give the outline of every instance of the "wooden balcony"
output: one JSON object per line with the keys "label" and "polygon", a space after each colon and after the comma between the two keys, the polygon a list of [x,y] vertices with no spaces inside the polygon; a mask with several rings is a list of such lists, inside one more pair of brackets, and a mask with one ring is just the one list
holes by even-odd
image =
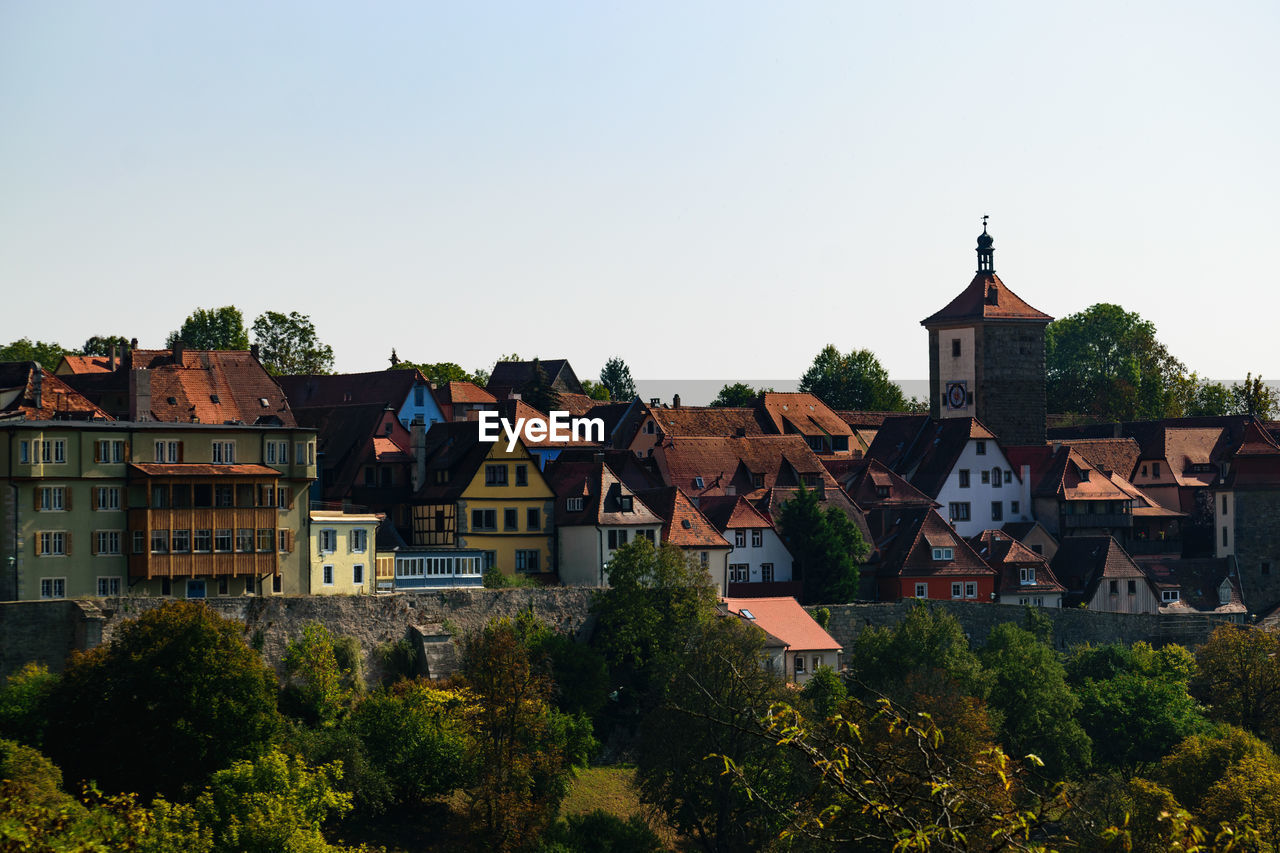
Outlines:
{"label": "wooden balcony", "polygon": [[[129,509],[125,548],[129,549],[129,573],[131,578],[222,577],[261,576],[278,573],[278,510],[271,507],[227,507],[210,508]],[[190,551],[172,551],[174,530],[189,531]],[[167,530],[168,551],[152,552],[152,531]],[[253,530],[251,551],[236,551],[238,530]],[[216,550],[216,534],[218,530],[231,530],[231,550]],[[196,531],[209,531],[213,539],[209,550],[196,551]],[[259,551],[259,531],[271,530],[270,549]],[[133,553],[134,532],[142,532],[143,553]],[[295,543],[295,547],[305,547],[305,543]]]}

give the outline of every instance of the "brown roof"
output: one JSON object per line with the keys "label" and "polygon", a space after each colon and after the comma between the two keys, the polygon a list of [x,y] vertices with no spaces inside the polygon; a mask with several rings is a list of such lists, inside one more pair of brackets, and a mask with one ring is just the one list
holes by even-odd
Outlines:
{"label": "brown roof", "polygon": [[1140,449],[1136,440],[1126,437],[1106,439],[1075,439],[1064,442],[1072,447],[1089,462],[1105,472],[1115,472],[1126,478],[1132,477],[1140,455]]}
{"label": "brown roof", "polygon": [[[10,397],[0,407],[0,415],[21,417],[26,420],[60,420],[64,419],[85,420],[113,420],[111,416],[61,379],[34,362],[0,362],[0,401]],[[37,388],[39,392],[39,406],[36,402]]]}
{"label": "brown roof", "polygon": [[765,431],[757,420],[755,410],[747,408],[717,407],[681,407],[675,408],[664,408],[650,407],[649,411],[663,435],[668,437],[691,436],[703,436],[724,437],[737,435],[740,431],[747,435],[763,435]]}
{"label": "brown roof", "polygon": [[[1179,597],[1176,602],[1162,603],[1161,612],[1172,613],[1200,612],[1205,613],[1246,613],[1238,576],[1231,571],[1227,558],[1174,559],[1155,558],[1140,560],[1139,564],[1158,589],[1179,589]],[[1228,599],[1223,603],[1218,590],[1225,581],[1228,586]]]}
{"label": "brown roof", "polygon": [[67,374],[108,373],[112,371],[110,356],[97,356],[67,355],[62,358],[55,371],[58,375]]}
{"label": "brown roof", "polygon": [[444,387],[447,400],[451,403],[497,403],[496,397],[474,383],[467,381],[450,381]]}
{"label": "brown roof", "polygon": [[662,540],[689,549],[732,548],[731,544],[680,489],[673,487],[663,487],[638,492],[648,506],[663,519]]}
{"label": "brown roof", "polygon": [[764,516],[741,495],[730,496],[722,495],[703,497],[699,504],[699,509],[721,532],[733,529],[758,528],[773,527],[772,522]]}
{"label": "brown roof", "polygon": [[[994,434],[975,418],[933,418],[927,415],[901,415],[885,419],[866,455],[879,461],[908,480],[914,487],[930,497],[938,495],[971,439],[996,442]],[[1015,469],[1015,477],[1021,473]]]}
{"label": "brown roof", "polygon": [[775,486],[794,487],[808,479],[826,489],[839,489],[838,485],[800,435],[771,436],[756,435],[739,437],[683,437],[662,442],[653,453],[665,484],[677,486],[694,496],[727,494],[731,490],[738,494],[748,494]]}
{"label": "brown roof", "polygon": [[[375,403],[304,407],[297,410],[296,415],[299,425],[317,429],[318,450],[323,454],[322,490],[320,500],[339,501],[352,498],[354,490],[362,486],[361,469],[377,459],[378,451],[372,440],[376,437],[385,442],[388,438],[382,425],[389,424],[392,428],[392,436],[398,440],[388,442],[403,451],[408,447],[408,433],[398,419],[395,410],[384,403]],[[383,445],[384,462],[407,461],[407,453],[398,459]]]}
{"label": "brown roof", "polygon": [[[842,646],[814,620],[793,597],[763,597],[759,598],[723,598],[730,612],[749,619],[753,624],[782,641],[792,650],[802,651],[823,650],[842,650]],[[752,614],[748,618],[743,611]]]}
{"label": "brown roof", "polygon": [[901,507],[914,507],[925,508],[938,506],[933,499],[914,487],[903,478],[876,459],[856,460],[838,480],[852,499],[865,510]]}
{"label": "brown roof", "polygon": [[797,433],[807,436],[840,435],[851,436],[852,431],[849,425],[815,395],[808,393],[765,392],[761,395],[759,406],[762,417],[778,434]]}
{"label": "brown roof", "polygon": [[559,408],[567,412],[572,416],[585,416],[589,411],[603,402],[587,395],[561,391],[559,395]]}
{"label": "brown roof", "polygon": [[868,430],[873,431],[878,430],[886,418],[901,415],[903,412],[881,412],[859,411],[839,410],[834,413],[854,430]]}
{"label": "brown roof", "polygon": [[[1041,555],[1034,552],[1005,532],[993,530],[987,530],[971,540],[975,550],[999,575],[995,591],[1002,595],[1045,593],[1064,593],[1065,588],[1054,575],[1046,559]],[[1023,584],[1020,571],[1024,568],[1035,569],[1035,582]]]}
{"label": "brown roof", "polygon": [[[495,395],[504,395],[510,391],[518,392],[534,380],[534,361],[499,361],[493,368],[486,389]],[[567,359],[547,359],[538,362],[549,382],[557,391],[579,394],[583,393],[583,388]]]}
{"label": "brown roof", "polygon": [[1104,579],[1133,579],[1140,578],[1149,583],[1144,572],[1111,536],[1072,536],[1063,538],[1051,564],[1054,573],[1072,595],[1072,604],[1091,599],[1099,583]]}
{"label": "brown roof", "polygon": [[[874,560],[876,573],[881,576],[949,576],[972,577],[991,576],[996,573],[977,555],[969,544],[933,509],[904,509],[893,528],[878,544],[878,553]],[[935,561],[933,557],[933,548],[952,548],[953,559]]]}
{"label": "brown roof", "polygon": [[129,468],[149,477],[234,476],[275,477],[281,476],[275,468],[257,464],[235,464],[229,465],[193,463],[158,464],[148,463],[131,463]]}
{"label": "brown roof", "polygon": [[1052,317],[1032,307],[1005,286],[994,272],[979,272],[965,289],[941,310],[921,321],[923,326],[939,326],[954,322],[985,320],[1046,323],[1052,322]]}
{"label": "brown roof", "polygon": [[[660,524],[664,521],[603,462],[574,462],[562,464],[554,461],[548,465],[544,476],[557,498],[555,516],[557,525],[587,525],[636,526]],[[578,511],[568,511],[567,498],[578,497],[583,498],[583,508]],[[632,498],[632,510],[624,511],[620,500],[623,496]]]}

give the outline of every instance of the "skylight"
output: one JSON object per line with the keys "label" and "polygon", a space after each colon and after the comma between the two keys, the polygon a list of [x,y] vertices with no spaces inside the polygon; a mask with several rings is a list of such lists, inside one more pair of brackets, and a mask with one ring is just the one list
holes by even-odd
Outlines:
{"label": "skylight", "polygon": [[753,614],[749,609],[743,608],[740,612],[743,617],[751,620],[755,620],[755,616]]}

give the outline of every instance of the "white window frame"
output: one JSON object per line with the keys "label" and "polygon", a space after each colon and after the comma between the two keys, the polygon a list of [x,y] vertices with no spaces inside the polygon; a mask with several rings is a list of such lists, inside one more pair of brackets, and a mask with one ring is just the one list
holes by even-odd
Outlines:
{"label": "white window frame", "polygon": [[730,583],[745,583],[750,581],[750,569],[749,564],[742,563],[728,565]]}
{"label": "white window frame", "polygon": [[918,582],[914,584],[914,598],[927,599],[928,597],[928,587],[927,583]]}
{"label": "white window frame", "polygon": [[98,498],[96,509],[99,511],[119,511],[121,507],[120,504],[120,491],[118,487],[99,487],[97,491]]}
{"label": "white window frame", "polygon": [[1036,584],[1035,567],[1022,567],[1019,571],[1021,584]]}
{"label": "white window frame", "polygon": [[743,529],[738,529],[734,531],[735,536],[735,540],[734,542],[735,548],[746,548],[746,531]]}
{"label": "white window frame", "polygon": [[65,506],[66,486],[47,486],[40,489],[40,511],[45,512],[60,512],[65,511]]}
{"label": "white window frame", "polygon": [[1180,600],[1180,590],[1161,590],[1161,597],[1162,603],[1172,603]]}
{"label": "white window frame", "polygon": [[42,577],[40,580],[40,599],[62,599],[66,598],[66,577]]}
{"label": "white window frame", "polygon": [[121,555],[122,539],[122,532],[118,530],[99,530],[94,532],[96,551],[95,556],[117,556]]}
{"label": "white window frame", "polygon": [[325,564],[322,568],[322,584],[326,586],[332,586],[334,583],[334,566],[331,564]]}
{"label": "white window frame", "polygon": [[351,553],[364,553],[367,548],[367,530],[360,528],[353,528],[349,534],[349,549]]}
{"label": "white window frame", "polygon": [[232,440],[217,440],[212,443],[212,462],[215,464],[235,464],[236,450],[236,442]]}
{"label": "white window frame", "polygon": [[948,547],[936,547],[932,549],[932,557],[934,561],[949,561],[954,560],[954,548]]}
{"label": "white window frame", "polygon": [[968,582],[965,582],[964,586],[965,594],[965,598],[970,599],[977,599],[977,583],[972,581]]}
{"label": "white window frame", "polygon": [[751,533],[752,533],[751,539],[753,548],[759,548],[763,547],[763,529],[752,529]]}
{"label": "white window frame", "polygon": [[579,497],[566,498],[566,512],[578,512],[582,511],[584,498]]}
{"label": "white window frame", "polygon": [[40,557],[66,557],[66,531],[41,531],[37,534],[41,539]]}
{"label": "white window frame", "polygon": [[963,599],[963,584],[960,582],[951,582],[951,598],[954,600]]}

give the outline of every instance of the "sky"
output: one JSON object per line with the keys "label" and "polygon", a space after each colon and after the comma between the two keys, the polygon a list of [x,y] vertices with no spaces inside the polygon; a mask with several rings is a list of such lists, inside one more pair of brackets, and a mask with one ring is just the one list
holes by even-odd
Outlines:
{"label": "sky", "polygon": [[974,241],[988,213],[1000,278],[1030,304],[1058,318],[1110,301],[1152,320],[1169,351],[1204,378],[1280,377],[1280,350],[1274,344],[1280,262],[1279,3],[1191,3],[545,2],[27,2],[0,0],[0,343],[24,337],[76,347],[91,335],[121,334],[157,348],[194,308],[235,304],[249,323],[265,310],[307,313],[344,372],[384,369],[393,346],[402,359],[483,368],[505,353],[569,359],[581,377],[594,377],[609,356],[622,356],[637,379],[795,380],[824,345],[874,351],[896,380],[927,379],[927,334],[918,323],[963,290],[975,271]]}

